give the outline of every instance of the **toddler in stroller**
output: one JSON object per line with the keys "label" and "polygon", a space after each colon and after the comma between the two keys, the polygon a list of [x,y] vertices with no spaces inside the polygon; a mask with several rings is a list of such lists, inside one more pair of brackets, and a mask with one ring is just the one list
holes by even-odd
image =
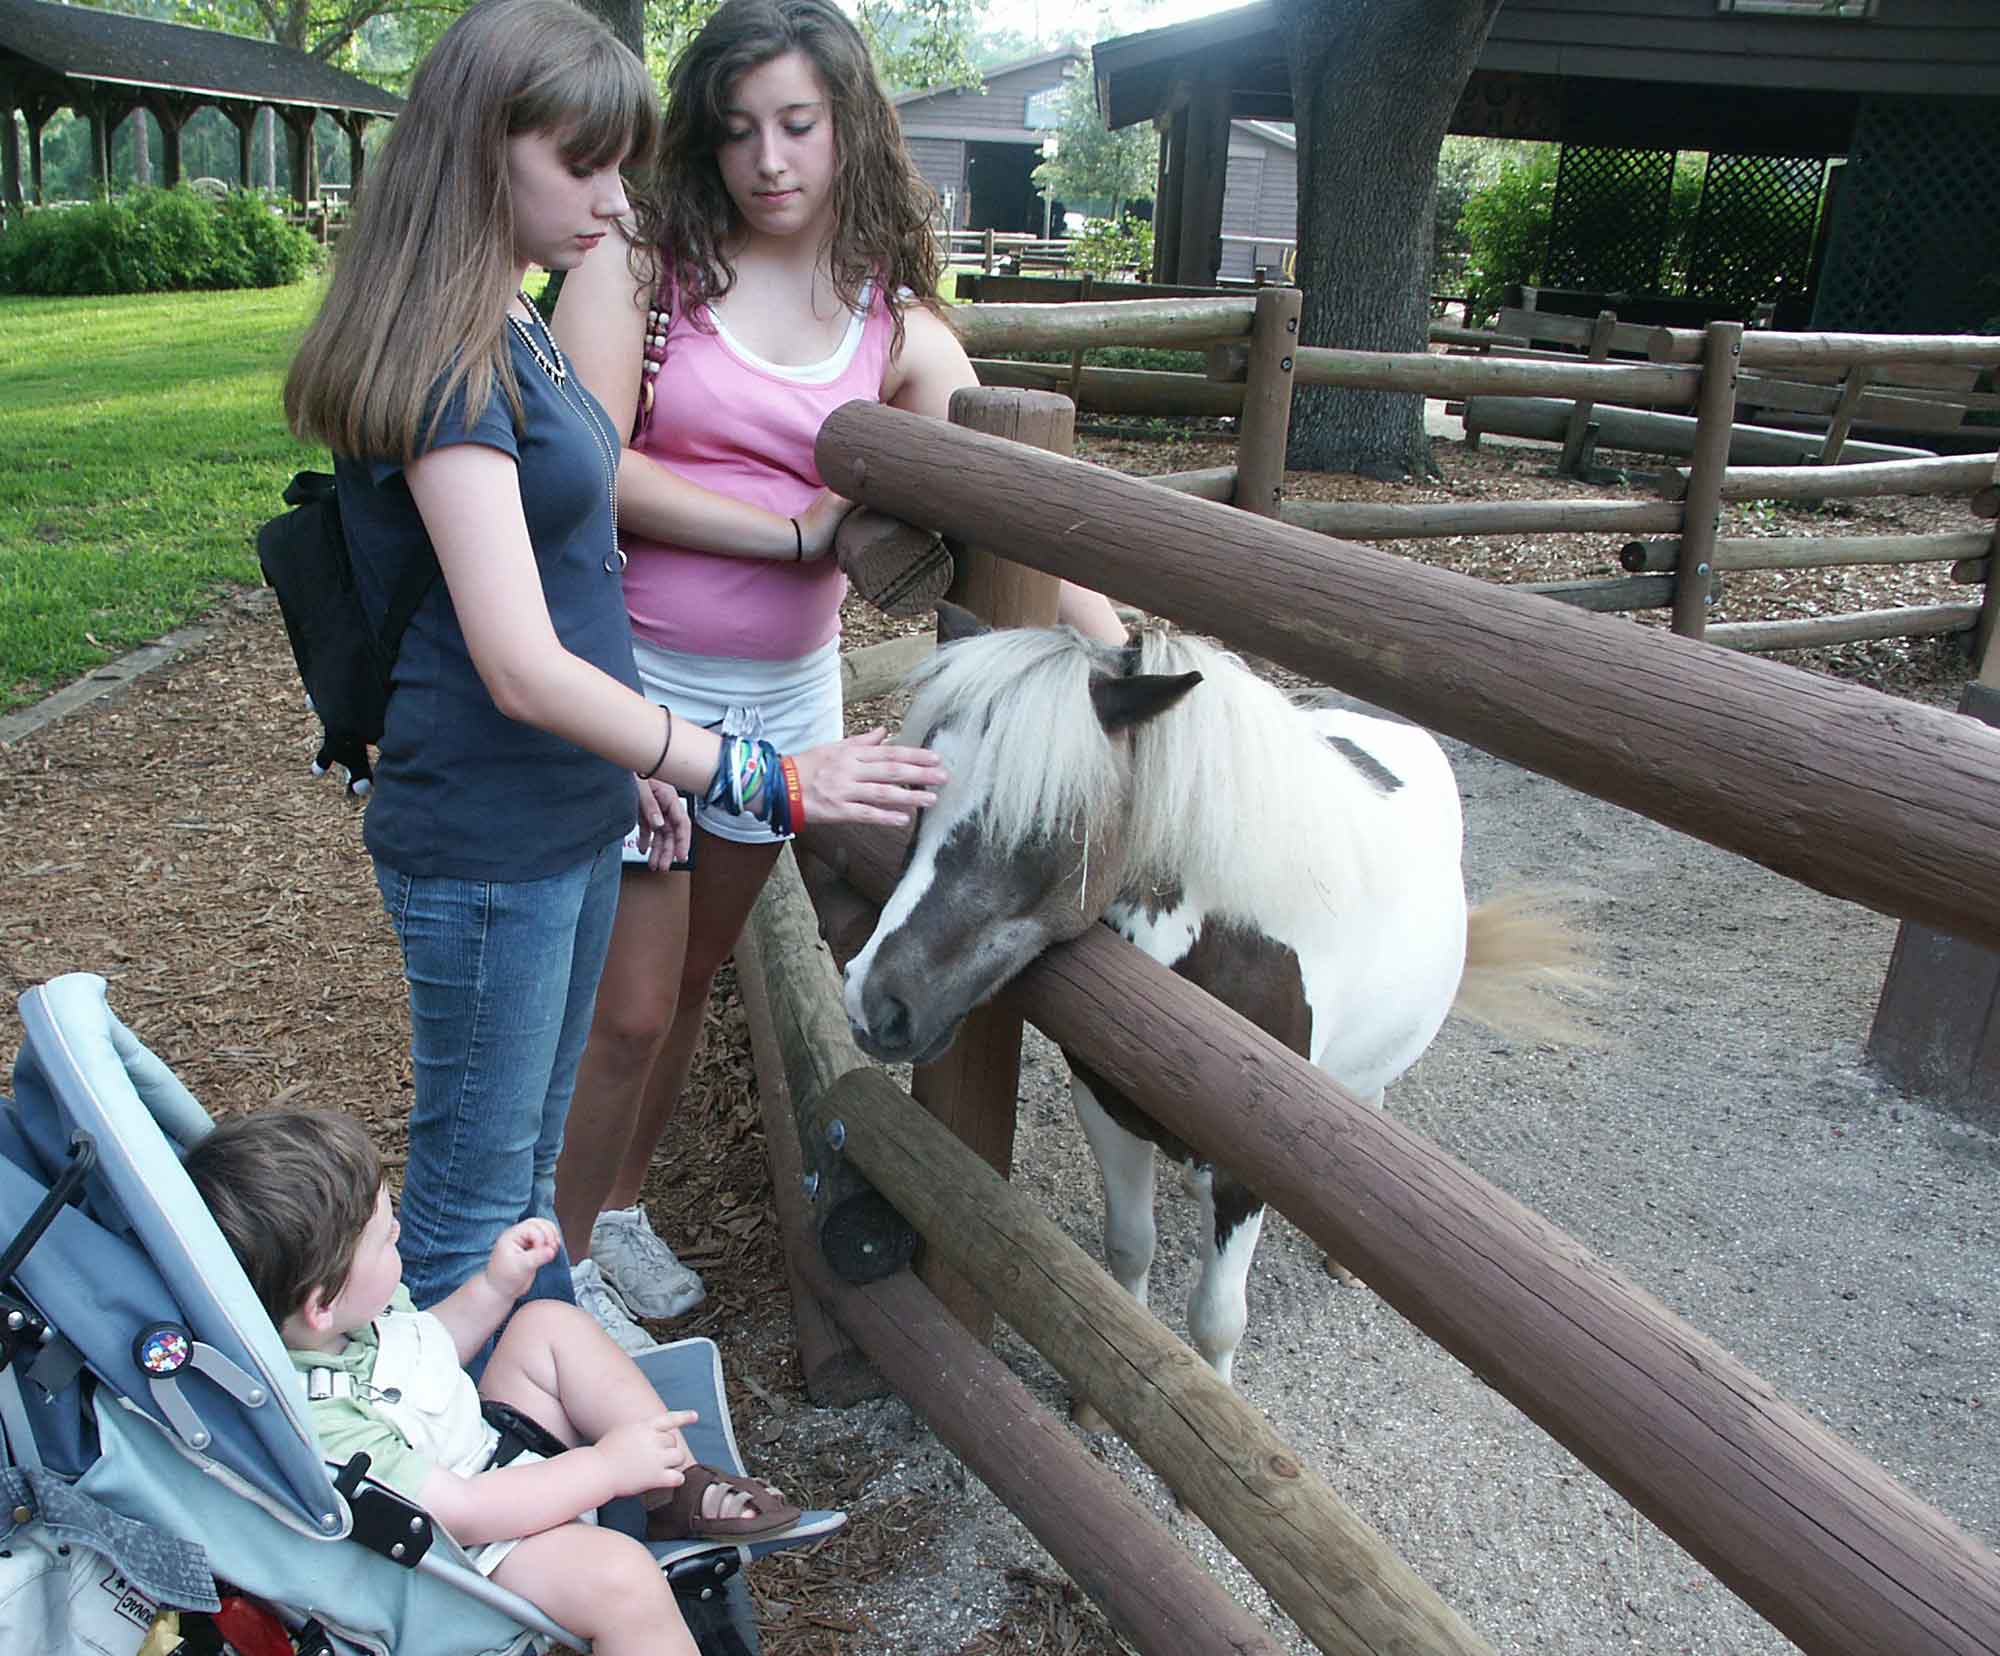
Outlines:
{"label": "toddler in stroller", "polygon": [[[358,1457],[331,1469],[315,1433],[307,1385],[182,1164],[182,1154],[211,1132],[206,1112],[108,1010],[103,979],[77,973],[23,996],[24,1045],[0,1124],[0,1628],[0,1648],[113,1656],[150,1652],[306,1650],[481,1656],[582,1639],[498,1580],[488,1579],[432,1513],[366,1475]],[[664,1572],[699,1649],[711,1656],[756,1649],[737,1570],[751,1556],[831,1532],[842,1515],[809,1511],[781,1531],[751,1534],[784,1514],[752,1501],[718,1508],[713,1493],[653,1525],[715,1532],[645,1544]],[[685,1436],[665,1453],[741,1474],[712,1342],[693,1339],[641,1356],[655,1436]],[[701,1418],[660,1429],[664,1397],[689,1405]],[[538,1424],[531,1413],[508,1435],[533,1439]],[[717,1513],[751,1520],[733,1532]]]}

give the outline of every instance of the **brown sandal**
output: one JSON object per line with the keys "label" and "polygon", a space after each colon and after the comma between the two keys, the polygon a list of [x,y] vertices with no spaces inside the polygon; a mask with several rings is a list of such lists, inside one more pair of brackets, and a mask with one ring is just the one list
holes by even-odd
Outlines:
{"label": "brown sandal", "polygon": [[887,615],[903,617],[927,613],[950,588],[955,575],[954,561],[942,538],[934,532],[866,508],[858,508],[843,519],[836,532],[835,557],[857,593]]}
{"label": "brown sandal", "polygon": [[[686,1468],[683,1482],[674,1488],[649,1491],[643,1499],[647,1510],[646,1539],[658,1542],[698,1539],[747,1540],[763,1538],[792,1527],[801,1519],[801,1508],[784,1501],[769,1485],[698,1463]],[[721,1484],[750,1498],[754,1510],[734,1517],[704,1517],[702,1511],[704,1493],[711,1484]]]}

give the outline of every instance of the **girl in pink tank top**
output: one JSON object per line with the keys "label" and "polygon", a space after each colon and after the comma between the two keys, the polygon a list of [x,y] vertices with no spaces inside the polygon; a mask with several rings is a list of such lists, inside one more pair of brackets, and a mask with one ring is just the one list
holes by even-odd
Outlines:
{"label": "girl in pink tank top", "polygon": [[[784,720],[839,719],[838,611],[846,584],[829,554],[846,503],[823,489],[811,455],[819,426],[833,409],[857,396],[944,418],[952,392],[977,381],[936,297],[935,198],[916,169],[858,31],[832,0],[725,0],[673,68],[657,165],[634,182],[635,233],[568,278],[555,329],[583,381],[631,432],[618,472],[618,529],[630,562],[624,584],[647,690],[699,701],[790,746]],[[698,812],[692,874],[628,870],[557,1176],[556,1208],[572,1260],[595,1259],[609,1290],[580,1296],[605,1318],[673,1315],[698,1301],[702,1285],[655,1235],[638,1197],[688,1071],[714,973],[730,951],[780,846],[758,826]],[[1095,636],[1122,641],[1123,631],[1102,596],[1065,587],[1062,616]]]}

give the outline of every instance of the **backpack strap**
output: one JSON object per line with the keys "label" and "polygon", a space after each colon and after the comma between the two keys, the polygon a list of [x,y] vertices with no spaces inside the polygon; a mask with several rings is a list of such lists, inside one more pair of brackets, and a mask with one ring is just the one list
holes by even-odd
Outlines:
{"label": "backpack strap", "polygon": [[427,539],[423,549],[406,564],[392,593],[380,633],[380,639],[384,660],[393,668],[406,627],[441,572],[434,552]]}

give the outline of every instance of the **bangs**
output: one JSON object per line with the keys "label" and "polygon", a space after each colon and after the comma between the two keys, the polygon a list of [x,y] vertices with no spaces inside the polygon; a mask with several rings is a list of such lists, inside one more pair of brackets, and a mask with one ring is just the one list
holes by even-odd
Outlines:
{"label": "bangs", "polygon": [[659,114],[657,95],[642,65],[621,47],[609,42],[609,49],[589,53],[550,72],[526,90],[514,106],[511,132],[537,131],[556,134],[564,161],[596,169],[650,156],[658,138]]}

